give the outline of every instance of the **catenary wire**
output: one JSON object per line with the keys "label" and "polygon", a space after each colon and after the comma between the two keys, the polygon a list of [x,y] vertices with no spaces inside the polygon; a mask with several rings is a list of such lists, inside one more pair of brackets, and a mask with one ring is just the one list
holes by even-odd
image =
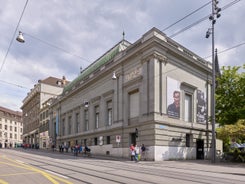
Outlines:
{"label": "catenary wire", "polygon": [[[178,35],[191,28],[197,25],[205,20],[206,20],[208,19],[210,15],[208,15],[204,17],[195,22],[190,25],[189,25],[175,33],[169,36],[171,38],[172,38]],[[221,8],[222,10],[222,11],[232,6],[242,0],[235,0],[230,3]]]}
{"label": "catenary wire", "polygon": [[[231,50],[239,47],[245,45],[245,42],[243,42],[241,43],[236,45],[229,48],[227,48],[217,53],[218,54],[222,54],[223,53]],[[202,59],[206,59],[211,57],[213,55],[210,55],[205,57]]]}
{"label": "catenary wire", "polygon": [[[75,55],[61,48],[51,44],[38,38],[26,33],[23,34],[25,34],[44,43],[49,45],[50,46],[63,51],[67,53],[80,58],[88,62],[90,62],[86,59],[81,57],[82,56]],[[162,30],[162,31],[166,30],[175,25],[186,18],[198,11],[209,4],[212,1],[209,1],[209,2],[205,4],[179,20],[167,27]],[[170,36],[171,37],[177,36],[179,34],[187,30],[196,25],[205,20],[209,17],[209,16],[210,15],[206,16],[194,23],[184,28],[178,32]],[[5,83],[11,85],[17,86],[17,87],[29,89],[30,88],[25,87],[21,85],[16,84],[4,81],[5,80],[0,80],[0,82]],[[218,53],[220,54],[243,45],[245,44],[245,43],[242,43],[237,45],[219,52]],[[242,0],[236,0],[226,5],[222,8],[222,10],[226,9],[233,5],[237,3]],[[206,58],[210,57],[209,55],[208,57],[204,57]]]}
{"label": "catenary wire", "polygon": [[9,52],[14,39],[18,28],[22,18],[24,14],[24,12],[28,3],[28,0],[26,0],[26,2],[22,12],[20,18],[18,22],[15,30],[11,40],[9,46],[5,55],[1,66],[0,71],[1,72],[5,63]]}
{"label": "catenary wire", "polygon": [[90,61],[85,58],[82,57],[78,55],[72,53],[62,48],[48,42],[34,36],[26,33],[24,31],[23,34],[28,36],[41,42],[44,44],[50,45],[49,46],[64,52],[71,55],[75,57],[77,57],[89,63],[91,63]]}
{"label": "catenary wire", "polygon": [[210,4],[212,1],[209,1],[209,2],[200,7],[187,15],[177,21],[163,29],[162,32],[166,31],[167,30],[175,25],[188,17],[192,15],[203,8]]}

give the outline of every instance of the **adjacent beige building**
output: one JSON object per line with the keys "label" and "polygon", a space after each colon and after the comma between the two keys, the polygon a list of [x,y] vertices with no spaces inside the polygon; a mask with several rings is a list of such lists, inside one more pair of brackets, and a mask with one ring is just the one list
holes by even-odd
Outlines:
{"label": "adjacent beige building", "polygon": [[61,79],[54,77],[49,77],[43,80],[39,80],[37,84],[35,84],[33,90],[32,88],[23,101],[23,104],[21,108],[23,113],[23,142],[34,147],[46,147],[49,141],[49,137],[47,132],[48,128],[48,112],[47,107],[49,98],[54,98],[58,95],[62,93],[64,87],[67,83],[65,76]]}
{"label": "adjacent beige building", "polygon": [[22,120],[22,113],[18,111],[13,111],[13,110],[2,107],[0,107],[0,148],[12,148],[16,147],[21,146],[22,142],[23,127]]}
{"label": "adjacent beige building", "polygon": [[210,63],[204,60],[183,46],[177,43],[156,28],[152,28],[133,44],[123,40],[116,45],[88,67],[82,71],[80,75],[64,88],[63,93],[54,101],[50,107],[50,115],[49,134],[53,144],[57,147],[61,144],[71,146],[76,144],[87,145],[91,148],[93,154],[108,155],[119,157],[129,157],[129,148],[130,144],[135,144],[139,145],[143,144],[147,147],[146,156],[147,160],[194,159],[200,159],[209,158],[211,143],[211,127],[208,121],[210,114],[210,96],[212,71]]}

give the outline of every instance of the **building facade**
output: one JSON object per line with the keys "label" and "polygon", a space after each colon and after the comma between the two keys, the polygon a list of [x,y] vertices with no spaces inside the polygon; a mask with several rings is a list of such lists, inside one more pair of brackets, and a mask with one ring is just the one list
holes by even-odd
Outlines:
{"label": "building facade", "polygon": [[49,139],[47,131],[48,129],[48,122],[47,124],[48,119],[47,105],[47,101],[51,98],[53,98],[62,93],[63,89],[67,82],[64,76],[62,79],[53,77],[49,77],[43,80],[39,80],[37,84],[35,84],[33,90],[32,88],[23,101],[22,109],[23,117],[23,142],[34,147],[40,147],[41,142],[41,147],[46,146],[43,142]]}
{"label": "building facade", "polygon": [[21,146],[22,142],[23,125],[22,122],[22,113],[18,111],[14,111],[3,107],[0,107],[0,148],[12,148],[16,147]]}
{"label": "building facade", "polygon": [[97,60],[81,72],[77,78],[64,88],[63,92],[50,107],[50,119],[49,134],[57,148],[61,144],[72,147],[76,144],[87,145],[91,148],[93,154],[108,155],[119,157],[129,157],[129,148],[130,144],[145,145],[147,149],[146,154],[146,160],[193,159],[200,159],[209,158],[209,154],[211,145],[211,127],[207,117],[210,116],[210,97],[212,70],[210,64],[186,48],[169,38],[163,33],[156,28],[152,28],[133,44],[123,40],[116,45]]}

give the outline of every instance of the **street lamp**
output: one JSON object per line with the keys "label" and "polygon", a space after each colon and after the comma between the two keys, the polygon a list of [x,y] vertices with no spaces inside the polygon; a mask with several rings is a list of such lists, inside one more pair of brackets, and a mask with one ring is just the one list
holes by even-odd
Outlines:
{"label": "street lamp", "polygon": [[216,19],[217,19],[221,16],[220,12],[221,10],[222,9],[217,7],[218,1],[216,0],[212,0],[212,13],[209,18],[209,19],[212,23],[212,27],[208,29],[208,30],[206,33],[206,38],[209,38],[210,34],[212,35],[212,79],[211,98],[211,114],[212,122],[211,120],[212,126],[212,160],[211,158],[212,163],[215,163],[216,161],[216,142],[215,123],[215,89],[216,75],[215,62],[215,58],[214,39],[214,24],[216,23]]}
{"label": "street lamp", "polygon": [[19,34],[16,39],[16,40],[22,43],[26,42],[25,41],[23,35],[24,34],[20,31],[19,30]]}

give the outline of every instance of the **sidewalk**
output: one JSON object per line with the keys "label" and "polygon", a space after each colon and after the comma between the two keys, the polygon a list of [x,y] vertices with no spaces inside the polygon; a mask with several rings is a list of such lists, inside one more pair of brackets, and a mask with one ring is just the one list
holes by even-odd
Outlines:
{"label": "sidewalk", "polygon": [[64,155],[76,157],[86,158],[101,159],[105,160],[109,160],[126,161],[130,161],[130,158],[115,157],[110,155],[95,155],[92,153],[91,153],[88,155],[86,155],[82,153],[78,153],[77,156],[75,156],[73,152],[69,151],[68,152],[64,151],[65,152],[60,152],[56,150],[54,151],[51,149],[35,149],[29,148],[25,149],[21,148],[15,148],[15,150],[22,150],[34,152],[42,152],[54,154]]}
{"label": "sidewalk", "polygon": [[[218,160],[217,159],[216,163],[212,163],[211,160],[173,160],[169,161],[141,161],[139,162],[146,163],[164,163],[168,165],[169,164],[179,163],[180,164],[196,166],[194,165],[196,165],[200,167],[201,164],[203,167],[208,166],[219,166],[233,168],[241,168],[245,169],[245,164],[243,163],[225,162],[221,162]],[[23,150],[35,152],[44,152],[48,153],[57,154],[61,155],[61,154],[69,156],[78,157],[82,158],[86,158],[101,159],[106,160],[125,161],[130,161],[130,158],[118,157],[113,156],[109,155],[95,155],[92,153],[91,152],[90,156],[80,153],[76,156],[72,152],[68,152],[64,151],[65,152],[60,152],[56,150],[54,151],[51,149],[35,149],[27,148],[29,149],[18,148],[14,148],[17,150]]]}

